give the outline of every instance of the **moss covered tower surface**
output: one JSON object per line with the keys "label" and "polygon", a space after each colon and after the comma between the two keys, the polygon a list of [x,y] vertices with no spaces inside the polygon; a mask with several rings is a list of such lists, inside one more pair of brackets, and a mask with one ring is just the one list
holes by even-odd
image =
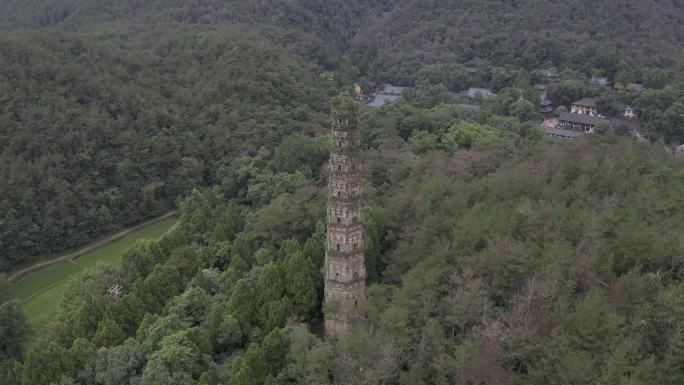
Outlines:
{"label": "moss covered tower surface", "polygon": [[351,98],[343,95],[333,99],[331,117],[332,122],[331,135],[331,146],[329,180],[329,198],[327,210],[327,232],[325,274],[325,297],[326,307],[325,324],[326,336],[336,339],[344,335],[363,319],[362,304],[366,295],[365,279],[363,218],[362,213],[362,190],[360,174],[360,142],[358,104]]}

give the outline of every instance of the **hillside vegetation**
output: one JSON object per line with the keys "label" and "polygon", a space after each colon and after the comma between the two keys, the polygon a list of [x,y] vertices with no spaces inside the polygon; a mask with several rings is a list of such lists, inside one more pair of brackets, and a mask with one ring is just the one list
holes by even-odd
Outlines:
{"label": "hillside vegetation", "polygon": [[194,187],[215,183],[218,162],[227,156],[278,142],[286,135],[311,124],[327,106],[324,84],[317,84],[315,72],[297,57],[255,35],[224,31],[158,28],[154,29],[114,30],[88,36],[59,31],[9,32],[0,34],[0,213],[0,269],[21,262],[27,256],[78,246],[99,235],[162,213]]}
{"label": "hillside vegetation", "polygon": [[568,67],[589,73],[593,69],[599,69],[612,79],[623,69],[626,81],[640,80],[644,69],[652,67],[666,68],[680,80],[684,74],[684,49],[680,43],[684,38],[684,6],[681,2],[668,0],[607,0],[603,1],[581,0],[560,1],[514,0],[463,0],[453,1],[431,0],[396,0],[393,10],[379,18],[370,18],[364,30],[353,42],[362,71],[383,80],[410,82],[415,80],[414,74],[425,64],[451,62],[477,65],[512,65],[530,70],[539,68]]}
{"label": "hillside vegetation", "polygon": [[267,35],[292,50],[329,66],[334,66],[334,57],[347,48],[350,39],[356,35],[368,16],[378,14],[390,4],[391,0],[254,0],[250,1],[232,0],[215,0],[173,1],[159,0],[150,1],[114,0],[103,3],[97,0],[70,0],[66,1],[44,0],[0,0],[0,29],[56,27],[71,30],[85,30],[96,28],[103,23],[144,25],[155,24],[187,24],[255,31]]}
{"label": "hillside vegetation", "polygon": [[[66,283],[56,316],[37,334],[0,275],[0,385],[449,385],[678,385],[684,383],[684,212],[684,162],[670,148],[684,142],[683,5],[673,0],[622,1],[490,0],[427,1],[217,0],[176,1],[0,0],[0,251],[0,271],[30,260],[32,256],[75,246],[111,230],[179,206],[179,222],[159,240],[139,241],[124,254],[120,265],[98,264]],[[321,319],[330,308],[323,305],[323,267],[325,259],[329,97],[349,89],[356,80],[368,89],[383,82],[417,86],[395,102],[377,109],[362,108],[365,256],[368,290],[364,322],[345,338],[334,343],[321,338]],[[561,79],[546,86],[557,107],[586,96],[595,97],[601,111],[617,114],[625,103],[643,109],[645,139],[604,126],[576,141],[551,142],[539,125],[539,91],[533,84],[544,80],[543,69],[553,69]],[[593,74],[621,82],[644,81],[645,92],[616,91],[587,82]],[[497,95],[486,99],[459,94],[470,86],[490,86]],[[116,300],[105,292],[111,282],[122,283],[123,295]]]}
{"label": "hillside vegetation", "polygon": [[[59,377],[64,384],[246,384],[622,384],[679,384],[682,380],[684,273],[680,250],[684,247],[682,206],[684,166],[654,146],[610,136],[569,145],[519,143],[518,148],[502,143],[456,153],[438,152],[417,159],[392,146],[393,136],[383,136],[377,150],[371,151],[369,160],[387,165],[371,174],[365,224],[370,288],[365,323],[337,345],[319,339],[302,323],[319,317],[321,302],[325,195],[313,179],[305,178],[301,188],[286,190],[258,209],[251,208],[244,192],[234,192],[231,176],[248,166],[253,172],[243,181],[249,192],[264,176],[275,172],[277,152],[235,162],[220,172],[227,177],[213,189],[194,193],[182,203],[180,223],[159,242],[142,241],[125,254],[122,268],[101,266],[88,271],[66,289],[61,315],[6,378],[5,384],[47,385]],[[112,279],[123,283],[127,294],[115,302],[100,293]],[[294,178],[307,167],[284,172],[281,177]]]}
{"label": "hillside vegetation", "polygon": [[[644,108],[648,138],[677,143],[683,139],[679,122],[684,99],[682,87],[669,88],[668,79],[680,77],[682,20],[676,1],[627,2],[609,1],[589,5],[584,1],[538,3],[530,1],[373,1],[367,0],[324,2],[314,0],[241,2],[233,1],[162,2],[94,1],[2,0],[0,8],[0,70],[0,201],[2,232],[0,236],[0,271],[26,261],[27,257],[63,250],[125,225],[133,224],[167,209],[193,187],[214,184],[217,161],[279,142],[285,135],[321,125],[330,92],[361,78],[376,82],[418,83],[427,92],[457,91],[468,85],[491,85],[498,91],[507,87],[530,87],[540,68],[555,67],[572,71],[551,95],[558,104],[587,95],[603,96],[603,92],[577,84],[593,72],[626,81],[644,80],[649,88],[648,94],[618,98]],[[477,73],[469,74],[464,65],[475,66]],[[526,98],[536,104],[536,96],[526,91]],[[616,98],[603,98],[605,106]]]}

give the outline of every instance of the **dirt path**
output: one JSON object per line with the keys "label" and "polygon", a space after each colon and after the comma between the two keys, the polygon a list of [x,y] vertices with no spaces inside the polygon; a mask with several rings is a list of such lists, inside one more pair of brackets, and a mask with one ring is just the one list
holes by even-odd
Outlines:
{"label": "dirt path", "polygon": [[12,282],[37,269],[57,263],[73,259],[123,237],[132,232],[144,227],[172,216],[176,214],[178,210],[174,210],[161,216],[139,224],[121,231],[89,244],[75,251],[46,260],[39,262],[17,271],[8,276],[8,281]]}

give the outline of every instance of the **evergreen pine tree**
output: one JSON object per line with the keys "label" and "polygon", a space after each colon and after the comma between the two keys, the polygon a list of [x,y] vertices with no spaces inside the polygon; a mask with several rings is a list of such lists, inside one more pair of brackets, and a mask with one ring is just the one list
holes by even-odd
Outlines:
{"label": "evergreen pine tree", "polygon": [[318,274],[311,260],[300,251],[298,251],[285,260],[285,265],[286,285],[289,296],[294,306],[294,313],[302,317],[307,317],[314,311],[317,305],[316,275]]}
{"label": "evergreen pine tree", "polygon": [[122,328],[108,315],[100,321],[96,332],[92,340],[95,345],[99,347],[114,346],[121,344],[125,339],[126,335]]}
{"label": "evergreen pine tree", "polygon": [[667,353],[663,361],[664,367],[661,372],[664,374],[663,383],[669,385],[684,384],[684,324],[680,324],[676,331],[672,334],[668,344]]}
{"label": "evergreen pine tree", "polygon": [[213,383],[210,378],[209,374],[207,372],[203,372],[198,382],[198,385],[213,385]]}

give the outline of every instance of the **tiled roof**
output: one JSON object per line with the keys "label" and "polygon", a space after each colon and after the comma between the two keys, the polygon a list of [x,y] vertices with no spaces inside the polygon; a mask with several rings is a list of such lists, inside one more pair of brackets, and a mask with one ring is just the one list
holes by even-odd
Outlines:
{"label": "tiled roof", "polygon": [[583,97],[582,99],[571,104],[592,107],[596,107],[596,103],[595,99],[588,97]]}
{"label": "tiled roof", "polygon": [[383,94],[397,95],[401,95],[406,91],[413,88],[409,87],[403,87],[399,86],[385,85],[383,90],[380,92]]}
{"label": "tiled roof", "polygon": [[374,100],[366,104],[366,106],[371,107],[380,107],[388,103],[390,103],[394,101],[400,97],[399,95],[380,94],[376,96]]}
{"label": "tiled roof", "polygon": [[576,114],[565,112],[560,115],[559,120],[568,122],[572,123],[576,123],[597,126],[599,123],[607,121],[604,119],[599,117],[583,114]]}
{"label": "tiled roof", "polygon": [[482,95],[484,97],[486,97],[494,95],[491,91],[490,89],[471,87],[470,87],[468,91],[469,98],[470,97],[475,97],[478,93]]}
{"label": "tiled roof", "polygon": [[609,85],[609,81],[607,77],[592,77],[591,80],[591,82],[602,86],[606,86]]}
{"label": "tiled roof", "polygon": [[624,88],[628,91],[636,92],[640,92],[645,90],[644,86],[642,84],[630,83]]}

